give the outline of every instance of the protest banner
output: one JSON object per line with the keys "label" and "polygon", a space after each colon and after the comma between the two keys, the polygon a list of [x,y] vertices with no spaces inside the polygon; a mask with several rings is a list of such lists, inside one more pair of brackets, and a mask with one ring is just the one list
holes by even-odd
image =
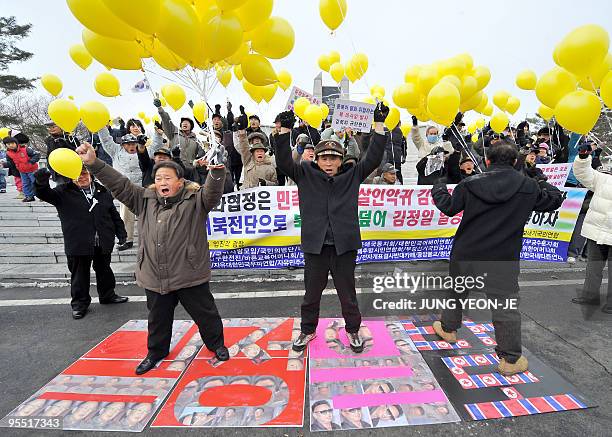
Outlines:
{"label": "protest banner", "polygon": [[293,110],[293,105],[296,100],[301,97],[305,97],[312,103],[319,105],[321,104],[321,101],[310,93],[299,88],[295,86],[293,86],[287,102],[285,108],[287,110]]}
{"label": "protest banner", "polygon": [[332,122],[332,127],[336,132],[346,128],[350,128],[354,131],[363,132],[365,133],[370,132],[373,120],[373,116],[375,105],[366,103],[346,100],[335,100]]}
{"label": "protest banner", "polygon": [[572,163],[561,163],[559,164],[538,164],[537,168],[541,169],[542,171],[548,178],[547,182],[552,185],[558,188],[564,187],[571,169],[572,167]]}
{"label": "protest banner", "polygon": [[[300,249],[301,220],[297,187],[261,187],[224,195],[220,203],[210,214],[206,225],[211,252],[211,264],[213,269],[278,268],[303,265],[303,255]],[[357,263],[377,262],[449,259],[453,236],[461,220],[461,213],[453,217],[446,216],[436,208],[431,197],[431,186],[395,186],[361,185],[359,197],[359,221],[363,246],[358,253]],[[565,199],[563,204],[558,210],[551,212],[533,212],[526,223],[521,258],[526,260],[560,262],[565,261],[569,243],[586,191],[582,189],[563,188]]]}

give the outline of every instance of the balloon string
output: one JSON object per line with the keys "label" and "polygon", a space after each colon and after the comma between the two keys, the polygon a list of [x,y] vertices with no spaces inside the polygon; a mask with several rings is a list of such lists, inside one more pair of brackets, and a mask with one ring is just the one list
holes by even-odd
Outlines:
{"label": "balloon string", "polygon": [[[458,134],[454,128],[454,123],[449,129],[451,132],[459,142],[459,143],[463,149],[463,150],[473,161],[475,166],[479,171],[481,173],[483,172],[474,155],[461,135],[458,135]],[[483,151],[484,149],[484,137],[483,139]]]}

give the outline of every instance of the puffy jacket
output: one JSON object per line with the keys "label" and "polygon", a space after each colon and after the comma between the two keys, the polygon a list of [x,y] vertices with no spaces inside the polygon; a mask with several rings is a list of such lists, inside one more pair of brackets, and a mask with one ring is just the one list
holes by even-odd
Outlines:
{"label": "puffy jacket", "polygon": [[582,227],[581,235],[589,239],[594,241],[598,244],[612,246],[612,175],[607,174],[596,171],[591,166],[592,157],[585,159],[576,159],[573,164],[574,175],[580,183],[594,193]]}
{"label": "puffy jacket", "polygon": [[204,188],[189,181],[175,197],[167,199],[160,197],[154,189],[141,187],[139,183],[133,183],[126,177],[98,159],[88,168],[112,193],[114,197],[127,206],[138,218],[138,233],[140,237],[136,269],[136,281],[139,286],[151,291],[163,294],[208,282],[211,277],[209,248],[207,238],[206,223],[209,213],[221,199],[225,177],[225,169],[217,169],[210,171]]}
{"label": "puffy jacket", "polygon": [[131,154],[125,151],[124,147],[114,142],[107,128],[105,127],[97,133],[104,148],[112,159],[113,165],[118,171],[129,178],[132,183],[141,183],[142,179],[142,173],[140,169],[137,153]]}
{"label": "puffy jacket", "polygon": [[411,136],[414,143],[418,151],[418,155],[419,159],[424,157],[430,154],[431,150],[436,147],[440,146],[450,153],[454,153],[454,149],[452,145],[449,141],[439,141],[433,144],[430,143],[422,138],[419,128],[415,126],[411,130]]}
{"label": "puffy jacket", "polygon": [[267,186],[274,186],[278,185],[276,168],[271,163],[270,157],[266,155],[262,163],[255,162],[249,149],[249,145],[247,138],[246,131],[238,131],[236,135],[238,140],[234,139],[234,145],[242,157],[243,169],[243,183],[241,187],[243,189],[253,188],[259,186],[259,179],[265,180]]}
{"label": "puffy jacket", "polygon": [[169,141],[170,147],[180,146],[181,153],[180,157],[182,162],[185,164],[191,165],[202,149],[201,145],[195,134],[196,133],[190,132],[187,136],[175,126],[168,115],[161,106],[158,110],[162,121],[162,127],[165,134]]}
{"label": "puffy jacket", "polygon": [[6,154],[8,159],[12,160],[15,166],[19,172],[24,173],[32,173],[38,169],[38,162],[40,158],[40,153],[29,147],[22,145],[18,145],[16,150],[7,149]]}

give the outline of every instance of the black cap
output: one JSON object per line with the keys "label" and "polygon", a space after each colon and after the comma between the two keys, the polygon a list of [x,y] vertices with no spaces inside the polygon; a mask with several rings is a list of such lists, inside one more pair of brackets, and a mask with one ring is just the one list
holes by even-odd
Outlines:
{"label": "black cap", "polygon": [[253,114],[254,115],[249,116],[249,120],[251,119],[255,119],[259,121],[260,121],[260,119],[257,115]]}
{"label": "black cap", "polygon": [[180,119],[181,125],[183,121],[186,121],[190,123],[191,129],[192,130],[193,130],[195,125],[193,120],[189,118],[185,117],[183,117]]}
{"label": "black cap", "polygon": [[168,155],[166,156],[172,157],[171,151],[167,148],[165,147],[161,147],[153,153],[154,156],[159,154]]}

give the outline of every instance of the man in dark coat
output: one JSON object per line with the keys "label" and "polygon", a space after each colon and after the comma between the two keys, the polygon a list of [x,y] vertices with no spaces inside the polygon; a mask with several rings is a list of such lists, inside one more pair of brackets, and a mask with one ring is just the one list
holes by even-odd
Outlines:
{"label": "man in dark coat", "polygon": [[401,130],[401,122],[399,122],[390,132],[390,140],[386,147],[386,152],[387,162],[393,164],[396,170],[397,179],[399,180],[400,184],[403,184],[403,178],[401,170],[402,161],[405,161],[404,150],[405,139]]}
{"label": "man in dark coat", "polygon": [[[496,351],[500,360],[499,371],[506,376],[526,371],[528,367],[527,359],[522,355],[521,340],[521,320],[518,308],[518,278],[520,271],[520,256],[524,226],[532,211],[553,211],[561,206],[563,199],[561,191],[542,180],[529,178],[512,168],[518,157],[516,146],[505,139],[488,150],[488,167],[486,171],[463,180],[455,188],[451,196],[444,183],[435,184],[431,192],[436,207],[447,216],[453,216],[463,211],[463,217],[455,236],[450,258],[450,276],[454,279],[455,289],[451,291],[449,302],[455,304],[456,308],[443,310],[441,321],[433,324],[434,331],[447,342],[456,343],[456,332],[462,321],[462,307],[459,299],[465,299],[470,289],[484,291],[488,299],[495,303],[491,308],[497,343]],[[471,287],[464,279],[473,277]]]}
{"label": "man in dark coat", "polygon": [[321,296],[326,286],[330,270],[340,299],[347,335],[351,349],[357,353],[363,351],[363,342],[358,333],[361,317],[356,296],[354,274],[357,252],[361,245],[357,202],[360,185],[378,166],[382,158],[386,139],[383,124],[389,109],[380,103],[374,114],[376,132],[373,136],[373,142],[366,156],[356,166],[343,166],[344,147],[333,139],[320,141],[315,148],[315,162],[303,161],[298,164],[291,158],[290,135],[295,119],[293,112],[288,111],[278,115],[281,124],[280,133],[275,137],[277,166],[294,181],[298,187],[302,225],[301,230],[301,245],[305,260],[304,278],[306,291],[301,308],[301,333],[292,345],[295,351],[304,350],[309,342],[316,336]]}
{"label": "man in dark coat", "polygon": [[[80,144],[78,139],[66,133],[53,121],[48,121],[46,125],[49,135],[45,140],[47,155],[47,159],[52,151],[59,148],[69,148],[67,149],[75,150]],[[50,169],[53,181],[54,181],[58,184],[68,183],[72,181],[68,178],[58,174],[52,169]]]}
{"label": "man in dark coat", "polygon": [[119,244],[125,242],[127,235],[124,224],[114,204],[110,192],[102,185],[94,181],[85,167],[78,179],[66,184],[61,184],[52,189],[49,184],[50,172],[45,168],[35,171],[35,193],[38,198],[55,206],[61,222],[65,251],[71,276],[72,315],[75,320],[85,317],[91,302],[89,291],[90,283],[90,269],[92,265],[96,275],[97,289],[100,304],[112,304],[128,302],[128,298],[115,294],[115,277],[110,265],[112,252],[115,242],[115,235],[119,240]]}

